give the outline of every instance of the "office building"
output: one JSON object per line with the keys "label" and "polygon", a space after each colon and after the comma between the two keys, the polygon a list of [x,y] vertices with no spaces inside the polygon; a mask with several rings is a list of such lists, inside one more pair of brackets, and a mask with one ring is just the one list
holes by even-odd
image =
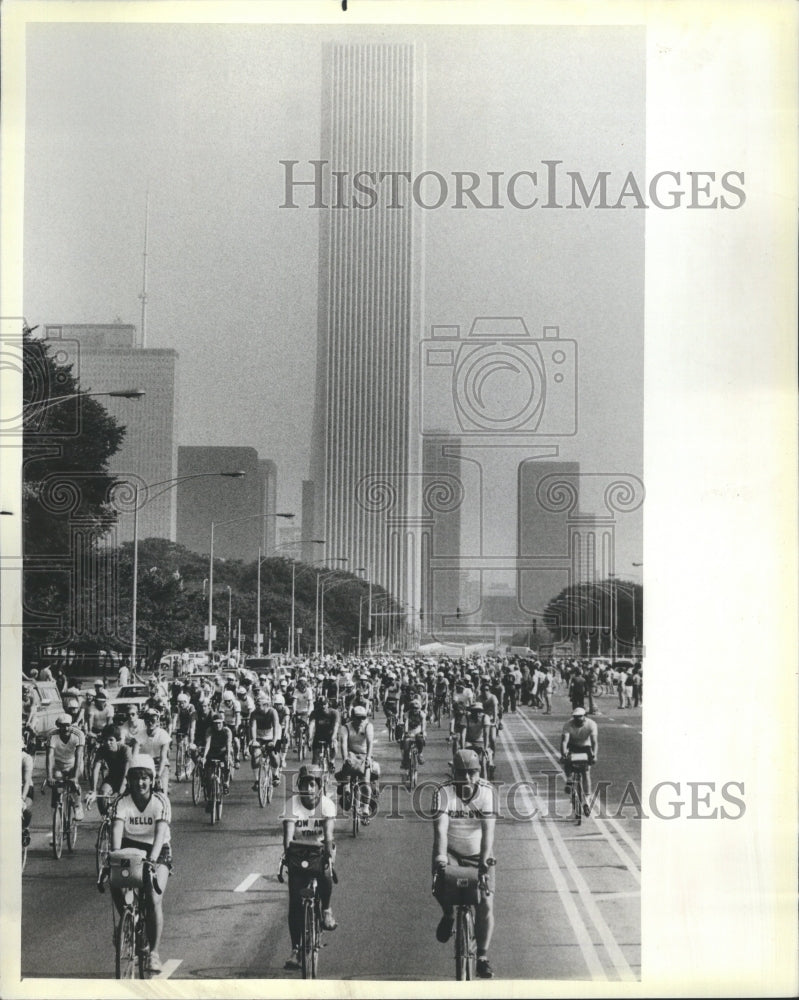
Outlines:
{"label": "office building", "polygon": [[[260,509],[266,515],[272,515],[276,514],[277,480],[277,467],[273,460],[261,459],[259,463],[259,478],[262,494]],[[277,518],[273,516],[268,516],[263,519],[262,532],[262,542],[261,546],[263,554],[271,555],[275,554],[276,546]]]}
{"label": "office building", "polygon": [[[109,470],[122,479],[131,475],[139,485],[164,482],[177,476],[177,353],[171,349],[139,348],[136,344],[136,326],[112,322],[108,324],[46,324],[43,335],[57,353],[60,344],[71,344],[70,354],[77,358],[73,369],[82,390],[102,392],[134,388],[144,390],[145,394],[139,401],[104,397],[101,401],[106,410],[127,428],[121,449],[109,460]],[[176,499],[175,490],[167,491],[139,508],[139,538],[156,537],[176,540]],[[133,519],[131,513],[120,513],[115,532],[116,542],[130,541],[133,533]]]}

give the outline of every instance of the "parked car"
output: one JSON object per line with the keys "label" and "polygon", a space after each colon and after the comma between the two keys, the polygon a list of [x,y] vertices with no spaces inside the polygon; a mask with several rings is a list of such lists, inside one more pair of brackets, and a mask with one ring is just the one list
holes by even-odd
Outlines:
{"label": "parked car", "polygon": [[[55,719],[64,711],[61,695],[54,681],[28,681],[23,682],[23,723],[30,736],[29,745],[34,752],[45,748],[51,734],[56,731]],[[28,691],[28,698],[24,697],[26,687]]]}
{"label": "parked car", "polygon": [[144,703],[149,698],[149,688],[147,684],[136,683],[120,687],[115,694],[111,696],[111,702],[114,712],[115,721],[119,722],[123,720],[126,714],[128,705],[134,704],[141,710]]}

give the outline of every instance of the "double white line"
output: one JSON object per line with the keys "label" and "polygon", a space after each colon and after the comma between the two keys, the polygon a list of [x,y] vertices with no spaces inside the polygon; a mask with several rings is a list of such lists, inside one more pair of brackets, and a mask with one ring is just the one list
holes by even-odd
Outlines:
{"label": "double white line", "polygon": [[[611,965],[620,979],[634,982],[636,977],[598,906],[598,899],[608,896],[606,892],[596,897],[591,891],[565,843],[557,823],[541,823],[540,817],[547,814],[547,805],[533,790],[535,783],[506,721],[501,734],[516,781],[527,782],[520,794],[532,816],[531,822],[542,854],[546,862],[592,979],[605,981],[609,978],[598,948],[594,943],[586,921],[586,916],[596,929]],[[595,820],[605,838],[612,843],[613,848],[640,887],[640,869],[617,842],[603,820]],[[516,716],[536,739],[555,768],[560,770],[559,763],[544,735],[523,714]],[[622,838],[640,854],[640,849],[624,830]],[[569,877],[583,908],[578,907],[569,884]]]}

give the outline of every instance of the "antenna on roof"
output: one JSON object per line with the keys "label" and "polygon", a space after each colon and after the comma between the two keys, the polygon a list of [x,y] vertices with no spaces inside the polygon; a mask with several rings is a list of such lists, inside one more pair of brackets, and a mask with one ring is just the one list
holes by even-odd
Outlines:
{"label": "antenna on roof", "polygon": [[146,348],[146,318],[147,296],[147,272],[148,238],[149,198],[149,184],[146,193],[143,260],[142,290],[138,297],[141,301],[141,317],[140,348]]}

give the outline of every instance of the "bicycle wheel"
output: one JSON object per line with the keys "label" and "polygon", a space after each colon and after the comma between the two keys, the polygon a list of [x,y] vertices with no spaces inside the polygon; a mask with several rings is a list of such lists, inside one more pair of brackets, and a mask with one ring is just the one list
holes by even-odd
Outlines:
{"label": "bicycle wheel", "polygon": [[220,775],[217,775],[215,783],[216,795],[216,799],[213,814],[215,814],[217,823],[221,821],[223,806],[223,799],[224,793],[222,785],[222,779]]}
{"label": "bicycle wheel", "polygon": [[266,790],[266,802],[267,804],[271,802],[273,795],[273,790],[274,770],[271,761],[267,760],[265,772]]}
{"label": "bicycle wheel", "polygon": [[101,821],[97,835],[95,848],[96,854],[96,871],[98,879],[102,870],[106,865],[108,854],[110,850],[110,824],[108,819],[104,817]]}
{"label": "bicycle wheel", "polygon": [[192,796],[193,804],[197,805],[203,794],[203,785],[204,779],[202,771],[198,763],[194,769],[192,775]]}
{"label": "bicycle wheel", "polygon": [[209,795],[210,803],[210,821],[212,825],[218,822],[217,805],[220,801],[221,791],[219,784],[218,774],[214,773],[211,778],[210,783],[210,791]]}
{"label": "bicycle wheel", "polygon": [[410,754],[409,767],[409,787],[411,791],[417,786],[418,778],[418,774],[417,753],[415,749],[413,749]]}
{"label": "bicycle wheel", "polygon": [[67,795],[65,803],[64,822],[67,845],[70,853],[74,852],[78,834],[78,822],[75,815],[75,808],[69,795]]}
{"label": "bicycle wheel", "polygon": [[572,804],[572,817],[576,825],[581,825],[582,819],[582,775],[578,772],[572,774],[571,798]]}
{"label": "bicycle wheel", "polygon": [[303,911],[303,926],[301,940],[301,955],[303,980],[316,978],[317,969],[316,952],[316,937],[317,931],[315,910],[316,904],[316,899],[304,900]]}
{"label": "bicycle wheel", "polygon": [[267,772],[268,770],[266,761],[262,758],[258,766],[257,779],[259,804],[262,809],[267,805],[267,780],[271,784],[271,777]]}
{"label": "bicycle wheel", "polygon": [[59,798],[56,806],[53,811],[53,819],[52,830],[53,836],[52,848],[53,854],[56,859],[60,859],[63,851],[64,829],[64,807],[63,798]]}
{"label": "bicycle wheel", "polygon": [[116,957],[116,969],[115,974],[117,979],[135,979],[136,965],[136,947],[134,918],[131,909],[126,907],[123,912],[120,924],[117,930]]}
{"label": "bicycle wheel", "polygon": [[351,801],[352,827],[353,837],[357,838],[359,830],[360,822],[361,796],[361,787],[360,782],[351,782]]}
{"label": "bicycle wheel", "polygon": [[184,740],[180,739],[177,745],[175,763],[175,775],[177,783],[182,781],[184,777],[188,777],[186,766],[186,753]]}
{"label": "bicycle wheel", "polygon": [[21,870],[23,873],[26,865],[28,850],[28,844],[24,835],[24,830],[21,848]]}
{"label": "bicycle wheel", "polygon": [[150,948],[146,928],[146,922],[144,909],[140,907],[139,918],[136,924],[136,945],[137,965],[139,978],[143,980],[150,978],[149,964]]}
{"label": "bicycle wheel", "polygon": [[471,906],[458,906],[456,916],[455,955],[456,975],[457,981],[470,981],[476,978],[476,943],[474,929],[474,914]]}

